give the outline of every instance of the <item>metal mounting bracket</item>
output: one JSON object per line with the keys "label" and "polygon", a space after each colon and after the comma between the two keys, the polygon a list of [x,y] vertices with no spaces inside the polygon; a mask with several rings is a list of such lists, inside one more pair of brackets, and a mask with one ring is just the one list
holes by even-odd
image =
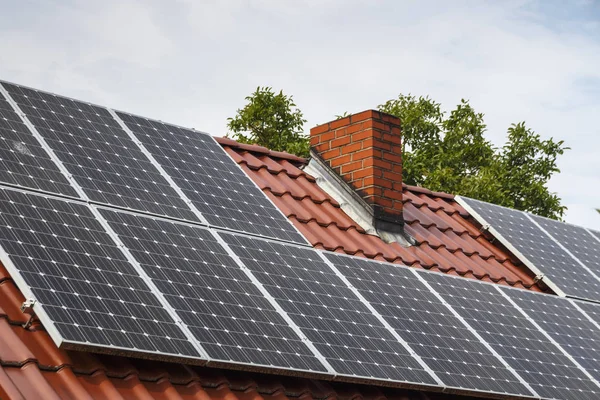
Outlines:
{"label": "metal mounting bracket", "polygon": [[20,308],[22,313],[30,315],[27,321],[23,325],[24,328],[27,329],[32,325],[35,315],[34,306],[37,302],[35,299],[26,299],[22,304]]}

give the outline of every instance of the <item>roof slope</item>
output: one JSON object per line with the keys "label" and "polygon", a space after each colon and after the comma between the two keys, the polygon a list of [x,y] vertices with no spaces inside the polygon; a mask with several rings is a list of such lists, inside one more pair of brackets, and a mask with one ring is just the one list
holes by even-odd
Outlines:
{"label": "roof slope", "polygon": [[[0,398],[160,399],[243,400],[332,399],[467,400],[467,397],[367,386],[199,367],[190,367],[173,363],[149,361],[116,356],[104,356],[81,352],[59,350],[41,325],[35,323],[26,330],[23,326],[27,318],[19,310],[24,298],[5,269],[0,264]],[[397,244],[386,244],[378,238],[367,234],[343,212],[338,204],[318,187],[314,179],[299,168],[306,160],[283,153],[273,152],[261,147],[241,144],[227,139],[218,139],[226,150],[310,241],[315,247],[410,265],[480,279],[539,290],[533,279],[521,265],[511,260],[510,255],[486,239],[465,211],[448,195],[408,186],[404,187],[406,230],[418,240],[418,246],[404,248]]]}
{"label": "roof slope", "polygon": [[540,291],[533,276],[524,265],[506,251],[486,238],[469,214],[454,200],[454,196],[445,193],[433,192],[423,188],[404,185],[403,193],[405,230],[417,240],[417,245],[406,248],[397,243],[387,244],[376,236],[368,234],[341,209],[339,204],[318,186],[315,179],[300,168],[307,160],[285,153],[270,151],[264,147],[242,144],[226,138],[217,138],[224,148],[275,204],[287,216],[314,247],[403,264],[426,269]]}

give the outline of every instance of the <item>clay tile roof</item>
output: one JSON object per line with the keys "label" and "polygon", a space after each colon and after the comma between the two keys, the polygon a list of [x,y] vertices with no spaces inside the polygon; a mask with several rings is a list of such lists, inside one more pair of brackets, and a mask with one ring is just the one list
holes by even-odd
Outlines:
{"label": "clay tile roof", "polygon": [[216,138],[232,157],[294,224],[314,247],[419,267],[539,291],[533,275],[515,258],[504,249],[489,241],[466,211],[454,200],[454,196],[446,193],[435,192],[419,187],[403,185],[404,218],[406,231],[417,240],[417,245],[407,248],[394,244],[387,244],[376,236],[369,235],[342,210],[339,204],[318,186],[315,179],[301,169],[307,160],[285,153],[269,151],[263,147],[239,143],[226,138]]}
{"label": "clay tile roof", "polygon": [[[207,368],[58,349],[40,323],[33,323],[27,330],[22,326],[28,319],[19,309],[25,299],[6,270],[0,264],[0,399],[163,399],[232,400],[384,400],[389,399],[418,400],[467,400],[466,397],[362,385]],[[489,241],[479,230],[466,211],[459,206],[450,195],[410,186],[404,186],[406,229],[418,241],[417,245],[409,248],[385,243],[376,236],[369,235],[341,210],[339,204],[319,188],[314,179],[301,169],[307,160],[286,153],[274,152],[262,147],[238,143],[229,139],[217,139],[233,158],[311,242],[314,247],[382,260],[535,290],[539,290],[530,273],[507,252]]]}

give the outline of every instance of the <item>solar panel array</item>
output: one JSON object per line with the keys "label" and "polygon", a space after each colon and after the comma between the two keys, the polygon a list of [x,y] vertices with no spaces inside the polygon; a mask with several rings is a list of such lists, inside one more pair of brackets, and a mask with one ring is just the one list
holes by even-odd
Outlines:
{"label": "solar panel array", "polygon": [[[502,293],[494,286],[470,280],[435,274],[422,274],[423,277],[495,350],[542,398],[575,400],[594,399],[600,398],[600,387],[579,368],[550,340],[539,330],[515,307],[509,303]],[[561,298],[562,303],[568,301]]]}
{"label": "solar panel array", "polygon": [[116,113],[139,139],[145,147],[172,178],[194,205],[212,225],[305,244],[306,241],[276,207],[230,158],[213,138],[206,134],[154,121],[124,113]]}
{"label": "solar panel array", "polygon": [[482,225],[491,227],[491,230],[504,245],[515,250],[523,255],[529,263],[543,274],[550,283],[566,294],[575,297],[597,301],[600,301],[600,263],[600,247],[595,243],[591,234],[585,229],[564,223],[529,215],[523,212],[460,196],[457,201],[471,211],[471,213]]}
{"label": "solar panel array", "polygon": [[[414,270],[395,265],[314,250],[273,204],[209,135],[7,83],[0,83],[0,250],[0,259],[25,295],[35,300],[34,310],[58,346],[220,366],[224,365],[349,380],[365,380],[441,391],[499,396],[568,399],[598,399],[598,339],[600,335],[599,305],[513,290],[500,291],[487,284]],[[589,262],[595,253],[578,249],[558,249]]]}
{"label": "solar panel array", "polygon": [[0,241],[3,251],[18,270],[18,275],[24,282],[33,297],[43,304],[43,309],[65,342],[104,346],[190,357],[199,357],[198,353],[144,281],[128,261],[106,231],[86,205],[55,198],[0,188]]}
{"label": "solar panel array", "polygon": [[397,339],[379,322],[367,308],[337,276],[333,273],[315,250],[287,245],[235,234],[223,234],[223,238],[233,251],[269,292],[339,374],[360,377],[376,378],[386,380],[435,384],[432,378]]}
{"label": "solar panel array", "polygon": [[325,372],[325,368],[265,298],[232,258],[207,229],[190,225],[105,209],[100,212],[176,312],[183,323],[188,326],[195,339],[202,345],[210,359],[293,369]]}
{"label": "solar panel array", "polygon": [[556,296],[541,296],[526,291],[504,290],[507,295],[554,339],[571,357],[588,371],[596,380],[600,381],[600,337],[597,325],[588,317],[579,312],[578,303],[566,301]]}
{"label": "solar panel array", "polygon": [[530,391],[492,353],[409,269],[399,268],[396,265],[349,257],[333,253],[326,256],[350,282],[408,343],[414,350],[447,386],[493,392],[529,395]]}

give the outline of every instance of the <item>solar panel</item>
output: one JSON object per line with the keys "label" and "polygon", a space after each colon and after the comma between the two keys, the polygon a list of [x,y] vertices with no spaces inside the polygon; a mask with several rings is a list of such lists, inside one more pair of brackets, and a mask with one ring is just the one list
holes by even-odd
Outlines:
{"label": "solar panel", "polygon": [[221,234],[222,238],[245,265],[320,352],[339,375],[362,378],[435,385],[435,381],[432,377],[407,350],[330,268],[321,258],[318,252],[312,249],[233,234]]}
{"label": "solar panel", "polygon": [[3,89],[0,83],[0,181],[10,184],[70,196],[78,196],[74,188],[70,186],[69,182],[26,126],[2,94]]}
{"label": "solar panel", "polygon": [[571,357],[591,374],[595,379],[600,381],[600,329],[584,315],[580,312],[575,303],[567,299],[550,295],[541,295],[529,291],[508,289],[503,291],[508,296],[523,310],[568,353]]}
{"label": "solar panel", "polygon": [[572,400],[590,400],[600,398],[600,388],[589,378],[517,309],[504,296],[494,285],[467,279],[432,273],[421,273],[422,277],[476,330],[495,350],[542,398]]}
{"label": "solar panel", "polygon": [[479,222],[483,225],[489,225],[502,236],[499,239],[508,247],[512,247],[522,254],[536,268],[549,278],[553,284],[557,285],[558,289],[571,296],[595,300],[600,300],[600,285],[593,275],[579,264],[537,225],[523,212],[468,198],[461,197],[460,200],[475,212],[475,217],[483,218]]}
{"label": "solar panel", "polygon": [[186,224],[105,209],[100,209],[101,213],[126,247],[163,295],[206,352],[211,360],[320,372],[327,372],[322,364],[250,280],[240,267],[207,229]]}
{"label": "solar panel", "polygon": [[594,322],[597,327],[600,326],[600,304],[588,302],[576,301],[576,306],[580,309]]}
{"label": "solar panel", "polygon": [[548,233],[578,259],[589,271],[596,279],[588,282],[589,285],[595,287],[595,291],[600,293],[600,244],[591,232],[582,227],[553,220],[538,216],[532,215],[531,217]]}
{"label": "solar panel", "polygon": [[101,203],[194,221],[199,221],[188,206],[113,118],[107,109],[16,85],[3,83],[7,91],[58,158],[64,165],[91,200]]}
{"label": "solar panel", "polygon": [[48,319],[43,321],[45,327],[51,332],[56,331],[60,337],[53,339],[68,347],[101,347],[183,357],[199,357],[197,351],[145,283],[86,205],[50,197],[0,188],[0,243],[3,255],[2,262],[23,292],[34,297],[40,303],[34,306],[37,313],[39,305]]}
{"label": "solar panel", "polygon": [[206,134],[123,113],[118,111],[117,114],[191,201],[211,225],[304,244],[307,243],[291,223],[226,153],[222,147],[210,136]]}
{"label": "solar panel", "polygon": [[334,253],[323,253],[375,309],[399,334],[447,386],[462,389],[472,389],[491,392],[531,396],[532,394],[502,362],[425,286],[410,269],[396,265],[351,257]]}

